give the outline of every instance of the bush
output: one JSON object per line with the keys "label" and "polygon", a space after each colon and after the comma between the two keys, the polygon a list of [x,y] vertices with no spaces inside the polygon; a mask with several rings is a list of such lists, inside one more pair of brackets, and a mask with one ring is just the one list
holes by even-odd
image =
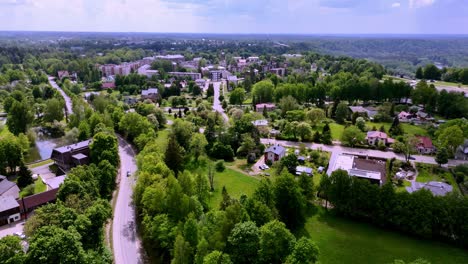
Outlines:
{"label": "bush", "polygon": [[215,168],[217,172],[223,172],[225,169],[226,168],[224,164],[224,161],[221,160],[219,161],[215,164]]}

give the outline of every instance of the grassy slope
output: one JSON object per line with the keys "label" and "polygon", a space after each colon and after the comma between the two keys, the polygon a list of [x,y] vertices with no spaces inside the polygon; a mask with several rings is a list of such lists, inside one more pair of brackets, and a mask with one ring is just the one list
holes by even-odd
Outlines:
{"label": "grassy slope", "polygon": [[[413,125],[405,123],[400,123],[402,127],[405,134],[416,135],[420,135],[424,136],[428,135],[428,134],[427,130],[420,126]],[[387,133],[391,126],[391,123],[381,123],[367,122],[366,125],[369,129],[371,129],[375,126],[378,130],[383,125]]]}
{"label": "grassy slope", "polygon": [[229,194],[234,198],[239,199],[242,194],[245,194],[249,196],[252,195],[259,181],[257,178],[250,176],[245,175],[237,171],[233,170],[227,167],[224,172],[215,174],[215,179],[214,184],[215,190],[212,194],[210,201],[210,206],[213,208],[217,208],[222,200],[222,189],[225,185]]}
{"label": "grassy slope", "polygon": [[326,213],[324,209],[319,209],[317,213],[308,219],[304,228],[308,234],[317,244],[320,250],[320,261],[322,264],[333,263],[389,263],[396,259],[402,259],[406,261],[410,261],[420,258],[424,258],[430,261],[432,264],[441,263],[447,264],[452,263],[468,263],[468,252],[448,245],[436,242],[420,240],[402,235],[398,233],[388,231],[365,224],[352,221],[345,219]]}

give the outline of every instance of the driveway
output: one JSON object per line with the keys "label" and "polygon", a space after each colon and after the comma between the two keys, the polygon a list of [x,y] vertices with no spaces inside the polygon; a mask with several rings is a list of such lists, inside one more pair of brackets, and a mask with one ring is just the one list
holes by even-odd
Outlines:
{"label": "driveway", "polygon": [[52,172],[49,168],[49,166],[52,164],[50,163],[48,164],[33,168],[30,168],[32,174],[37,174],[44,180],[56,177],[56,174]]}
{"label": "driveway", "polygon": [[[120,170],[118,190],[118,194],[115,205],[112,228],[112,242],[114,257],[114,263],[119,264],[135,263],[136,264],[143,263],[141,241],[136,230],[136,222],[135,207],[132,200],[133,190],[135,182],[135,173],[137,169],[135,158],[135,153],[130,144],[118,135],[119,144]],[[130,172],[131,176],[127,178],[127,172]]]}
{"label": "driveway", "polygon": [[5,225],[0,227],[0,238],[2,238],[8,235],[13,235],[13,234],[18,232],[22,233],[23,232],[25,220],[21,220],[10,224],[9,225]]}

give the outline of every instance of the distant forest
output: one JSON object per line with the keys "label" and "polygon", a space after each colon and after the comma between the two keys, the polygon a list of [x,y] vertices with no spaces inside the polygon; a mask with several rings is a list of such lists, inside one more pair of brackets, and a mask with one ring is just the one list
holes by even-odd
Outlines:
{"label": "distant forest", "polygon": [[[423,67],[428,64],[434,64],[438,67],[457,68],[468,68],[468,35],[462,35],[323,35],[261,35],[201,34],[141,33],[97,33],[75,32],[0,32],[0,64],[20,60],[21,54],[26,50],[31,52],[29,44],[34,43],[37,52],[44,52],[52,47],[66,49],[73,49],[79,47],[78,52],[85,52],[91,49],[95,51],[126,47],[134,49],[152,50],[156,52],[173,50],[199,52],[215,52],[223,49],[243,55],[301,53],[310,51],[324,54],[349,56],[371,60],[382,64],[390,74],[399,74],[414,77],[418,67]],[[16,48],[23,47],[18,49],[19,56],[15,58],[2,58],[8,46]]]}

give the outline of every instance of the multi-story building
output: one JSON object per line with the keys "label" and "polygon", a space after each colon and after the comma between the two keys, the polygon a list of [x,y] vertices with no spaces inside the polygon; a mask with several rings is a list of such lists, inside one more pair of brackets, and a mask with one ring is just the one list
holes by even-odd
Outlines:
{"label": "multi-story building", "polygon": [[168,75],[172,77],[185,78],[191,78],[193,80],[201,79],[201,75],[200,73],[192,72],[169,72]]}

